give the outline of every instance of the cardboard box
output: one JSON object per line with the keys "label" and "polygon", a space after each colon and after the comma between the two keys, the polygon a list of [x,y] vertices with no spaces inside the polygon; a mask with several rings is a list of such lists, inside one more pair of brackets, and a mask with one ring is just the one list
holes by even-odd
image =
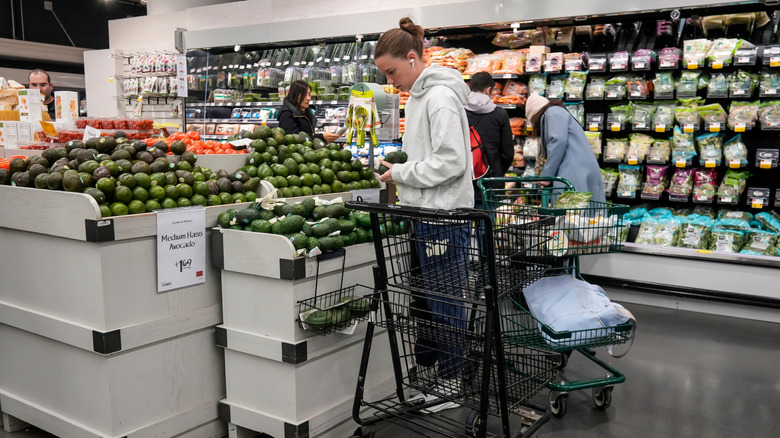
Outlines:
{"label": "cardboard box", "polygon": [[58,121],[67,122],[71,122],[78,118],[78,105],[79,107],[78,93],[70,91],[59,91],[54,93],[54,100],[56,119]]}
{"label": "cardboard box", "polygon": [[539,45],[533,45],[528,48],[529,53],[536,54],[545,54],[550,53],[550,47]]}
{"label": "cardboard box", "polygon": [[16,148],[18,143],[18,128],[17,124],[20,122],[10,121],[0,121],[0,145],[4,146],[7,148]]}
{"label": "cardboard box", "polygon": [[19,101],[18,110],[20,114],[20,120],[27,121],[37,122],[42,120],[42,116],[41,114],[43,110],[42,97],[39,90],[35,89],[23,89],[18,91]]}

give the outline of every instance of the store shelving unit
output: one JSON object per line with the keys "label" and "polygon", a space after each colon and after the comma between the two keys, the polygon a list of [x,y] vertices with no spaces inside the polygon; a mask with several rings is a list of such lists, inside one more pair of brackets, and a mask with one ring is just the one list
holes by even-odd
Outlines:
{"label": "store shelving unit", "polygon": [[[214,327],[222,321],[218,271],[206,264],[204,283],[158,294],[156,282],[156,221],[154,213],[103,219],[93,198],[85,194],[0,186],[0,200],[5,212],[0,220],[0,234],[7,249],[0,258],[0,270],[4,278],[0,294],[0,337],[5,352],[0,359],[0,403],[5,417],[14,417],[35,425],[44,425],[48,431],[60,436],[101,437],[146,436],[157,433],[175,437],[193,430],[206,436],[223,434],[225,428],[216,415],[217,402],[224,396],[223,364],[219,349],[214,346]],[[214,226],[218,214],[232,206],[207,207],[206,222]]]}

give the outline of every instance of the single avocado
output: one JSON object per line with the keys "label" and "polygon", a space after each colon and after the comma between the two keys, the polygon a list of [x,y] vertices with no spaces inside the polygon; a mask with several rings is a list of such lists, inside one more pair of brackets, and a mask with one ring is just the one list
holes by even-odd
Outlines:
{"label": "single avocado", "polygon": [[151,164],[154,160],[154,157],[148,152],[144,150],[145,151],[138,151],[136,155],[136,159],[139,160],[146,162],[147,164]]}
{"label": "single avocado", "polygon": [[184,183],[189,185],[193,185],[195,181],[192,173],[188,171],[180,170],[178,170],[174,172],[180,183]]}
{"label": "single avocado", "polygon": [[91,187],[84,189],[84,193],[89,195],[93,197],[99,205],[105,203],[106,197],[104,193],[100,190],[96,188],[92,187]]}
{"label": "single avocado", "polygon": [[220,193],[221,192],[232,193],[232,185],[231,181],[227,178],[226,177],[224,178],[220,178],[216,183],[217,186]]}
{"label": "single avocado", "polygon": [[79,179],[78,173],[74,172],[75,173],[67,173],[63,176],[62,183],[64,190],[74,192],[81,192],[83,188],[83,185],[80,178]]}
{"label": "single avocado", "polygon": [[280,217],[286,216],[292,213],[293,209],[291,205],[285,204],[280,204],[276,206],[275,205],[273,212],[275,216]]}
{"label": "single avocado", "polygon": [[85,148],[85,143],[80,140],[70,140],[65,144],[65,148],[68,153],[69,153],[74,149],[80,149]]}
{"label": "single avocado", "polygon": [[9,170],[12,175],[18,172],[23,172],[27,170],[27,165],[26,161],[22,158],[16,157],[11,160],[9,164]]}
{"label": "single avocado", "polygon": [[117,144],[116,140],[112,137],[101,137],[97,143],[95,147],[99,153],[105,153],[109,154],[113,152],[116,148]]}
{"label": "single avocado", "polygon": [[142,173],[147,174],[151,174],[151,166],[145,162],[143,161],[137,161],[131,168],[131,173],[135,174]]}
{"label": "single avocado", "polygon": [[12,174],[11,179],[11,185],[22,187],[26,187],[30,185],[31,181],[29,174],[26,170],[22,172],[16,172]]}
{"label": "single avocado", "polygon": [[48,187],[47,183],[48,177],[48,173],[41,173],[37,175],[36,175],[34,179],[34,186],[39,189],[47,189]]}
{"label": "single avocado", "polygon": [[116,161],[117,161],[121,159],[130,160],[132,157],[128,151],[120,149],[114,151],[111,155],[111,160]]}
{"label": "single avocado", "polygon": [[95,169],[92,175],[95,180],[98,180],[102,178],[106,178],[111,176],[110,170],[105,166],[99,166],[99,167]]}
{"label": "single avocado", "polygon": [[124,131],[118,130],[114,132],[113,137],[115,139],[123,138],[127,138],[127,134]]}
{"label": "single avocado", "polygon": [[161,140],[156,142],[152,145],[152,147],[161,151],[166,154],[169,150],[169,147],[167,143]]}
{"label": "single avocado", "polygon": [[148,152],[156,159],[165,157],[165,152],[156,147],[151,147],[146,151]]}
{"label": "single avocado", "polygon": [[63,175],[58,172],[51,172],[47,180],[47,187],[51,190],[62,190],[62,185]]}
{"label": "single avocado", "polygon": [[131,143],[134,148],[136,149],[136,153],[144,151],[146,151],[147,147],[146,143],[144,141],[136,140]]}
{"label": "single avocado", "polygon": [[181,154],[181,160],[183,160],[187,162],[192,165],[195,165],[197,158],[196,154],[194,152],[190,151],[186,151]]}
{"label": "single avocado", "polygon": [[31,179],[34,180],[36,179],[38,175],[48,173],[48,169],[44,166],[40,164],[36,163],[37,164],[33,164],[28,167],[28,172]]}
{"label": "single avocado", "polygon": [[32,165],[37,164],[39,164],[43,166],[48,169],[49,167],[49,161],[41,156],[34,155],[27,158],[27,162],[28,170]]}
{"label": "single avocado", "polygon": [[240,181],[233,181],[231,184],[233,193],[244,193],[245,189],[244,184]]}

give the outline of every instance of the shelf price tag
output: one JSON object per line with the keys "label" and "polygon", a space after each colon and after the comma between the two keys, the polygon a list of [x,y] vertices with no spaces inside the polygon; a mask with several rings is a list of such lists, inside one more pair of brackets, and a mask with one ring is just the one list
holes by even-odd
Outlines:
{"label": "shelf price tag", "polygon": [[683,131],[686,133],[690,133],[694,132],[694,124],[690,123],[687,123],[683,125]]}
{"label": "shelf price tag", "polygon": [[665,59],[660,62],[660,67],[665,68],[673,68],[675,63],[671,60]]}
{"label": "shelf price tag", "polygon": [[43,131],[48,138],[56,139],[58,138],[58,134],[55,127],[53,123],[48,121],[41,121],[40,123],[42,127]]}
{"label": "shelf price tag", "polygon": [[618,122],[612,122],[610,126],[610,130],[614,132],[622,131],[621,130],[621,124]]}
{"label": "shelf price tag", "polygon": [[634,129],[645,129],[647,128],[647,124],[643,122],[639,122],[634,124]]}
{"label": "shelf price tag", "polygon": [[741,161],[737,159],[733,159],[729,161],[729,167],[732,168],[740,168],[741,166]]}
{"label": "shelf price tag", "polygon": [[622,191],[624,192],[619,192],[619,196],[625,198],[633,198],[636,196],[635,192],[634,192]]}
{"label": "shelf price tag", "polygon": [[87,125],[85,127],[83,136],[82,141],[86,142],[88,140],[92,138],[100,138],[102,132],[98,129]]}
{"label": "shelf price tag", "polygon": [[705,168],[712,168],[716,167],[716,160],[711,158],[709,158],[705,160]]}
{"label": "shelf price tag", "polygon": [[779,67],[780,65],[780,56],[774,56],[770,57],[770,67]]}
{"label": "shelf price tag", "polygon": [[695,59],[689,59],[687,62],[687,68],[692,70],[694,69],[698,69],[698,61]]}
{"label": "shelf price tag", "polygon": [[709,125],[709,131],[712,132],[720,132],[721,128],[720,125],[722,125],[718,122],[711,122]]}
{"label": "shelf price tag", "polygon": [[675,160],[675,166],[678,168],[685,168],[687,165],[687,160],[683,158],[679,158]]}
{"label": "shelf price tag", "polygon": [[656,123],[655,127],[655,131],[658,132],[665,132],[666,130],[666,125],[660,123]]}
{"label": "shelf price tag", "polygon": [[753,198],[751,202],[751,206],[752,208],[759,209],[763,208],[763,199],[761,198]]}
{"label": "shelf price tag", "polygon": [[630,165],[634,165],[638,164],[638,157],[634,156],[627,156],[627,163]]}
{"label": "shelf price tag", "polygon": [[510,79],[514,77],[514,75],[512,74],[503,74],[502,77],[504,79]]}
{"label": "shelf price tag", "polygon": [[720,203],[727,204],[731,204],[733,199],[732,197],[728,196],[721,196],[719,200]]}
{"label": "shelf price tag", "polygon": [[205,263],[206,257],[205,236],[206,214],[203,206],[172,209],[167,211],[157,211],[157,292],[163,292],[205,282]]}
{"label": "shelf price tag", "polygon": [[735,124],[734,129],[735,132],[745,132],[746,128],[746,124],[744,122],[740,122]]}
{"label": "shelf price tag", "polygon": [[750,58],[748,57],[738,57],[737,62],[737,63],[742,64],[747,64],[750,62]]}
{"label": "shelf price tag", "polygon": [[769,95],[773,95],[777,94],[777,89],[772,89],[768,88],[764,90],[764,94]]}
{"label": "shelf price tag", "polygon": [[722,69],[723,67],[723,60],[713,60],[712,63],[712,68],[715,69]]}
{"label": "shelf price tag", "polygon": [[589,128],[588,126],[589,131],[598,131],[599,129],[598,123],[591,122],[590,124],[589,122]]}
{"label": "shelf price tag", "polygon": [[703,195],[695,195],[694,198],[695,201],[702,202],[709,202],[712,200],[711,197]]}
{"label": "shelf price tag", "polygon": [[760,163],[759,164],[759,168],[764,169],[770,169],[772,166],[772,160],[770,159],[761,159]]}

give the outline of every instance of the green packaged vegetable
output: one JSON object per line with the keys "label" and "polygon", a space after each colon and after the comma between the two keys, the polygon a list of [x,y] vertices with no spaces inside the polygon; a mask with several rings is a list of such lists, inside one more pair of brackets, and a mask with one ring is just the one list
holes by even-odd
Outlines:
{"label": "green packaged vegetable", "polygon": [[708,249],[712,251],[723,252],[738,253],[742,248],[745,242],[744,233],[740,231],[719,229],[716,228],[711,231]]}

